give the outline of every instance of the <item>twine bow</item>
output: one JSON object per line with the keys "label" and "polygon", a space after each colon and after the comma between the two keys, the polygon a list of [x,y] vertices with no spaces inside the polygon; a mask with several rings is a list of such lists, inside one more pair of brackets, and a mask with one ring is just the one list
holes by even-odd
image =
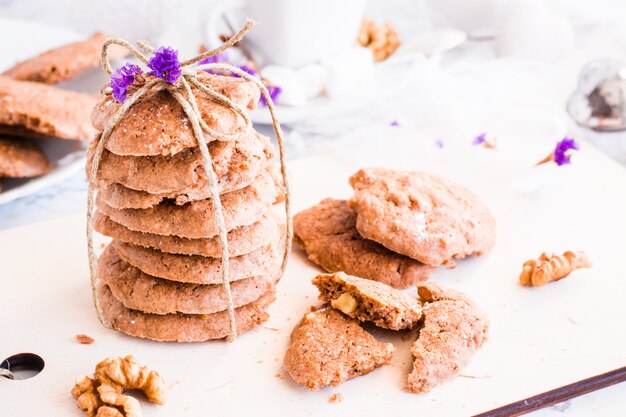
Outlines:
{"label": "twine bow", "polygon": [[[278,142],[281,172],[285,193],[286,238],[280,276],[285,272],[293,235],[293,229],[291,220],[290,193],[285,161],[285,151],[283,134],[275,113],[275,107],[267,88],[260,80],[240,69],[227,64],[215,63],[195,65],[202,60],[217,55],[233,46],[244,37],[254,24],[253,20],[248,20],[241,30],[219,47],[180,63],[182,74],[175,83],[171,84],[159,78],[149,79],[131,95],[127,98],[106,124],[94,153],[88,188],[87,233],[89,262],[93,300],[99,319],[104,326],[111,327],[104,317],[97,293],[97,277],[96,258],[93,246],[93,228],[92,223],[95,188],[100,159],[106,144],[113,130],[132,106],[143,96],[152,91],[156,92],[164,90],[170,93],[182,107],[190,122],[201,153],[203,167],[207,177],[211,199],[218,227],[221,250],[221,273],[222,283],[227,298],[230,332],[227,341],[233,341],[237,335],[235,314],[229,280],[229,253],[226,228],[221,201],[217,187],[218,179],[214,171],[204,132],[213,140],[228,141],[243,139],[248,135],[252,126],[248,113],[227,97],[202,84],[197,78],[199,72],[210,69],[230,72],[256,84],[267,103]],[[203,120],[191,87],[193,86],[216,102],[227,107],[243,118],[245,130],[232,134],[223,134],[210,128]],[[145,42],[137,42],[137,48],[125,40],[112,37],[103,44],[101,63],[104,70],[111,75],[113,71],[108,59],[108,48],[114,44],[124,47],[145,65],[149,62],[140,49],[151,53],[155,50]],[[186,92],[186,97],[180,91]]]}

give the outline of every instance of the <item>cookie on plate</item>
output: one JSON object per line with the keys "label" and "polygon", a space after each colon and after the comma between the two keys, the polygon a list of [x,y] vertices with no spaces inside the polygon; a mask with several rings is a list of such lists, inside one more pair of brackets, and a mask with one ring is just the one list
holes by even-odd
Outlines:
{"label": "cookie on plate", "polygon": [[347,317],[332,308],[326,308],[306,314],[293,331],[291,335],[291,343],[284,357],[284,365],[286,370],[295,381],[313,391],[329,386],[336,386],[357,376],[366,374],[389,362],[395,350],[392,344],[378,341],[361,327],[357,321]]}
{"label": "cookie on plate", "polygon": [[329,272],[343,271],[349,274],[381,282],[396,288],[406,288],[419,282],[426,281],[434,268],[410,258],[393,252],[378,243],[361,237],[356,228],[356,215],[348,206],[345,200],[329,199],[323,200],[316,205],[295,215],[293,221],[295,242],[305,250],[309,259]]}
{"label": "cookie on plate", "polygon": [[422,315],[422,308],[417,299],[411,297],[405,293],[382,283],[348,275],[342,272],[331,274],[321,274],[315,277],[312,282],[320,290],[320,299],[330,303],[334,307],[350,317],[366,322],[371,322],[380,327],[393,330],[411,329],[417,325]]}
{"label": "cookie on plate", "polygon": [[[68,44],[49,50],[22,62],[3,72],[2,75],[24,81],[31,81],[48,84],[55,84],[72,79],[83,72],[100,64],[102,47],[106,39],[106,34],[98,32],[85,40]],[[113,46],[109,50],[110,59],[122,58],[128,53],[123,47]]]}
{"label": "cookie on plate", "polygon": [[[172,235],[191,239],[204,238],[210,238],[216,236],[219,232],[212,203],[209,199],[191,202],[181,206],[167,202],[145,209],[117,209],[109,206],[99,194],[96,200],[97,209],[114,221],[132,230],[161,235]],[[221,195],[224,218],[227,230],[231,230],[256,223],[265,215],[277,198],[280,191],[269,173],[263,170],[254,183],[242,189]]]}
{"label": "cookie on plate", "polygon": [[413,369],[408,378],[407,387],[411,392],[422,393],[427,392],[456,374],[469,362],[475,351],[483,345],[486,340],[489,326],[489,321],[484,312],[465,295],[457,291],[444,289],[433,283],[427,283],[418,286],[418,293],[421,299],[425,303],[423,308],[424,322],[417,339],[411,349],[414,360]]}
{"label": "cookie on plate", "polygon": [[[146,208],[157,204],[165,199],[175,199],[178,204],[209,198],[210,192],[203,166],[199,148],[190,148],[172,156],[122,156],[116,155],[105,149],[102,153],[98,168],[98,181],[111,196],[106,199],[117,208]],[[259,134],[253,134],[243,139],[226,142],[214,141],[209,144],[209,151],[211,155],[212,165],[218,180],[218,189],[221,194],[249,186],[266,167],[274,152],[269,138]],[[86,167],[87,176],[91,175],[93,153],[99,140],[94,140],[87,153],[88,160]]]}
{"label": "cookie on plate", "polygon": [[[162,279],[151,276],[132,266],[120,258],[112,245],[108,245],[98,260],[98,277],[107,284],[114,296],[128,308],[154,314],[172,314],[176,313],[193,314],[210,314],[228,309],[227,298],[222,284],[210,285],[181,283]],[[256,276],[233,282],[230,287],[233,301],[235,308],[254,302],[271,289],[278,271],[274,270],[260,276]]]}
{"label": "cookie on plate", "polygon": [[[132,336],[160,341],[191,342],[199,342],[227,338],[230,334],[230,322],[227,310],[209,314],[168,314],[164,315],[147,313],[127,308],[112,293],[109,287],[101,281],[98,285],[98,296],[105,320],[110,324],[112,328]],[[275,290],[271,289],[254,302],[235,309],[235,315],[237,334],[241,334],[268,320],[269,314],[263,309],[275,300]]]}
{"label": "cookie on plate", "polygon": [[361,169],[348,180],[356,193],[347,203],[356,213],[357,217],[356,228],[362,236],[380,243],[391,250],[432,266],[450,263],[453,257],[459,259],[472,254],[483,254],[495,245],[495,221],[489,209],[469,190],[446,179],[429,173],[405,171],[380,168]]}
{"label": "cookie on plate", "polygon": [[51,166],[45,154],[39,147],[32,143],[23,139],[16,139],[0,138],[0,177],[23,178],[28,178],[43,175],[50,171]]}
{"label": "cookie on plate", "polygon": [[[186,115],[177,100],[166,91],[147,93],[135,103],[115,127],[107,141],[106,148],[113,153],[119,155],[145,156],[156,155],[173,155],[185,149],[197,147],[197,141]],[[192,87],[202,118],[211,129],[223,134],[244,133],[244,122],[241,116],[200,91],[196,87]],[[209,86],[233,101],[237,105],[251,110],[255,108],[259,100],[260,92],[257,86],[251,82],[240,78],[203,74],[197,79],[202,83]],[[92,121],[97,130],[102,131],[107,122],[121,105],[106,91],[101,96],[92,113]],[[129,95],[133,93],[135,86],[130,86]],[[208,142],[214,139],[205,134]]]}
{"label": "cookie on plate", "polygon": [[36,82],[19,81],[0,75],[0,133],[19,136],[38,137],[51,137],[65,139],[86,140],[92,138],[96,132],[90,122],[90,113],[96,101],[95,97],[85,94],[61,89]]}

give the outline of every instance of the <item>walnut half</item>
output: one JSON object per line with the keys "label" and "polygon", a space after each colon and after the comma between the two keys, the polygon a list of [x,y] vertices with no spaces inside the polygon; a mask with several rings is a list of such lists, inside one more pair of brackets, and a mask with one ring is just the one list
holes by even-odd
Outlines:
{"label": "walnut half", "polygon": [[576,252],[571,251],[567,251],[561,255],[554,254],[543,252],[537,260],[530,260],[524,263],[523,268],[519,278],[521,284],[527,286],[542,286],[550,282],[564,278],[577,269],[591,267],[591,263],[585,253],[580,251]]}
{"label": "walnut half", "polygon": [[166,398],[166,394],[164,381],[157,372],[139,365],[133,356],[129,355],[125,358],[117,357],[108,358],[97,364],[93,379],[86,376],[78,378],[72,390],[72,396],[77,402],[77,406],[86,413],[88,417],[141,417],[140,403],[134,398],[123,393],[128,390],[139,390],[144,392],[149,401],[159,404],[163,404]]}

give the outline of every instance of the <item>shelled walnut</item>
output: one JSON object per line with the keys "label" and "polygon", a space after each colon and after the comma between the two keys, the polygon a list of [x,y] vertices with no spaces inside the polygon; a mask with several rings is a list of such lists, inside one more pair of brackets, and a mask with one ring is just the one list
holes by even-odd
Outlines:
{"label": "shelled walnut", "polygon": [[149,401],[159,404],[164,404],[166,398],[165,383],[157,372],[139,365],[133,356],[130,355],[124,358],[108,358],[98,364],[92,379],[86,376],[78,378],[72,390],[72,396],[77,402],[77,406],[86,413],[88,417],[141,417],[141,411],[139,403],[135,398],[123,394],[128,390],[138,390],[143,391]]}
{"label": "shelled walnut", "polygon": [[394,27],[389,22],[381,26],[376,25],[372,19],[366,16],[363,20],[357,39],[357,43],[361,46],[371,49],[375,61],[381,61],[387,59],[400,45],[400,39],[398,34]]}
{"label": "shelled walnut", "polygon": [[522,271],[519,278],[521,284],[527,286],[541,286],[553,281],[559,280],[566,277],[573,271],[580,268],[587,268],[591,267],[591,263],[584,252],[579,252],[567,251],[561,255],[543,252],[537,260],[530,260],[524,263]]}

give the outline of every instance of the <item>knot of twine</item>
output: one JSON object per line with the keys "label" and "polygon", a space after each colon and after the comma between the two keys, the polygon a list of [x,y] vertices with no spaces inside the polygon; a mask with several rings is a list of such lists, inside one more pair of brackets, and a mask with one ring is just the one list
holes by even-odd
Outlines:
{"label": "knot of twine", "polygon": [[[97,173],[102,153],[113,130],[132,106],[143,96],[150,92],[166,91],[172,95],[181,106],[190,122],[201,153],[203,167],[207,177],[210,191],[210,197],[218,227],[221,250],[221,278],[227,300],[230,330],[227,340],[234,341],[237,335],[235,312],[229,281],[229,253],[226,228],[221,200],[217,186],[218,180],[214,171],[204,132],[213,140],[228,141],[246,138],[252,126],[248,113],[227,97],[202,84],[197,78],[199,72],[210,69],[231,72],[255,84],[265,99],[271,116],[278,143],[281,172],[285,194],[286,237],[280,275],[284,273],[291,248],[293,229],[291,219],[290,192],[285,161],[284,137],[275,112],[274,104],[266,87],[261,80],[236,67],[226,64],[215,63],[196,65],[199,61],[219,54],[233,46],[244,37],[254,24],[253,20],[248,20],[241,30],[219,47],[180,63],[182,74],[175,83],[171,84],[160,78],[149,79],[131,95],[127,98],[106,124],[94,153],[88,188],[87,231],[88,252],[93,302],[99,319],[104,326],[111,327],[104,316],[97,293],[97,261],[93,246],[93,228],[92,224]],[[191,89],[192,85],[212,100],[230,109],[242,117],[246,127],[243,131],[229,135],[223,134],[211,129],[202,118],[196,98]],[[143,41],[137,42],[137,48],[125,40],[112,38],[104,42],[100,64],[107,73],[112,74],[113,70],[108,59],[108,48],[114,44],[124,47],[146,66],[148,59],[139,49],[153,53],[155,49]],[[186,92],[186,97],[180,91]]]}

